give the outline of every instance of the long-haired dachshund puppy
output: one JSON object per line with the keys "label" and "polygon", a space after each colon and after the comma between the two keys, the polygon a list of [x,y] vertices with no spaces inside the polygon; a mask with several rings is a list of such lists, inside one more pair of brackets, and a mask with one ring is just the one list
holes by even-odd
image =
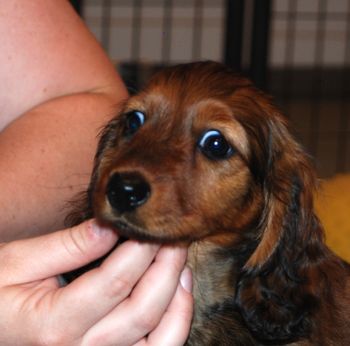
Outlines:
{"label": "long-haired dachshund puppy", "polygon": [[267,96],[255,88],[250,81],[237,75],[221,64],[212,62],[200,62],[167,68],[154,76],[142,92],[127,101],[121,113],[108,124],[103,131],[98,148],[91,183],[81,207],[71,215],[72,225],[93,216],[102,223],[116,228],[123,236],[144,241],[171,243],[186,242],[190,243],[188,264],[192,269],[194,278],[195,313],[188,345],[350,345],[350,266],[334,255],[324,244],[322,227],[314,213],[313,196],[317,179],[307,156],[288,130],[285,119]]}

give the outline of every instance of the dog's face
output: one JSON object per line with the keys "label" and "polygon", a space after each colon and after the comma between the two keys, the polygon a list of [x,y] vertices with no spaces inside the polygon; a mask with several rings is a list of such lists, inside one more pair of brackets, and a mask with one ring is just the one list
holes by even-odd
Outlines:
{"label": "dog's face", "polygon": [[[96,158],[96,164],[90,188],[90,194],[95,215],[99,220],[115,226],[127,237],[163,241],[195,240],[210,236],[222,242],[237,235],[243,236],[249,228],[265,221],[267,192],[265,188],[270,166],[275,164],[274,157],[278,157],[283,146],[293,146],[280,115],[271,105],[267,97],[255,89],[249,81],[236,75],[221,64],[205,62],[181,65],[167,69],[157,74],[140,94],[130,98],[119,115],[107,125],[102,136]],[[270,231],[263,248],[276,242],[278,233]],[[294,164],[287,156],[283,161],[286,169]]]}
{"label": "dog's face", "polygon": [[252,88],[247,80],[235,76],[226,74],[221,65],[212,63],[203,63],[193,66],[185,65],[167,70],[154,77],[144,91],[128,100],[121,113],[105,130],[97,157],[97,163],[91,189],[95,214],[98,219],[116,226],[129,237],[164,241],[200,239],[206,236],[238,232],[250,224],[261,204],[256,195],[256,184],[249,167],[251,145],[246,131],[238,120],[238,116],[244,116],[245,110],[235,107],[235,97],[240,98],[240,89]]}

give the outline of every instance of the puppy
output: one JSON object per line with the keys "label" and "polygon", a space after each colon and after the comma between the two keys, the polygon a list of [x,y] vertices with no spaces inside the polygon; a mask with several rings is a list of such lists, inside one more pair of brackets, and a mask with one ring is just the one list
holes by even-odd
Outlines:
{"label": "puppy", "polygon": [[313,200],[317,179],[307,156],[288,130],[286,121],[268,96],[256,89],[250,81],[237,75],[223,65],[213,62],[199,62],[167,68],[154,76],[142,92],[128,100],[120,114],[107,124],[101,135],[90,186],[81,204],[70,217],[71,226],[91,217],[115,228],[125,237],[146,241],[167,243],[186,242],[190,244],[188,264],[192,269],[194,278],[195,315],[187,345],[350,345],[350,267],[327,248],[324,242],[322,226],[314,213]]}

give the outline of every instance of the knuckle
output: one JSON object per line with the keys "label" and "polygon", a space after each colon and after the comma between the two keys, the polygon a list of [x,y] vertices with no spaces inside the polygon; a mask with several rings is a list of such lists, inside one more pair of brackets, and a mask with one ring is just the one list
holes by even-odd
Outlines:
{"label": "knuckle", "polygon": [[159,322],[159,318],[156,314],[151,312],[152,311],[146,311],[142,312],[138,312],[137,316],[136,317],[135,324],[139,330],[144,331],[145,335],[155,329]]}
{"label": "knuckle", "polygon": [[62,238],[61,236],[62,243],[68,254],[69,253],[74,259],[74,257],[79,258],[86,255],[86,254],[88,247],[88,243],[86,237],[84,237],[83,233],[80,229],[74,228],[70,228],[68,229],[62,233]]}
{"label": "knuckle", "polygon": [[123,298],[129,295],[129,294],[132,290],[134,286],[134,285],[131,281],[126,278],[125,278],[120,275],[115,275],[110,281],[106,288],[108,296],[113,297],[117,296]]}

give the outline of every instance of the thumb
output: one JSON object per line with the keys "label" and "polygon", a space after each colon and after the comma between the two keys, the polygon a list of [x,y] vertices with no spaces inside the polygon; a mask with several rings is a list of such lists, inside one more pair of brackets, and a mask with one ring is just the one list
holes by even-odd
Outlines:
{"label": "thumb", "polygon": [[90,220],[77,226],[38,237],[10,242],[5,244],[0,247],[0,263],[5,264],[0,274],[0,283],[8,285],[25,283],[48,278],[80,267],[100,257],[109,251],[113,246],[118,238],[116,233],[112,230],[98,226],[95,220]]}

